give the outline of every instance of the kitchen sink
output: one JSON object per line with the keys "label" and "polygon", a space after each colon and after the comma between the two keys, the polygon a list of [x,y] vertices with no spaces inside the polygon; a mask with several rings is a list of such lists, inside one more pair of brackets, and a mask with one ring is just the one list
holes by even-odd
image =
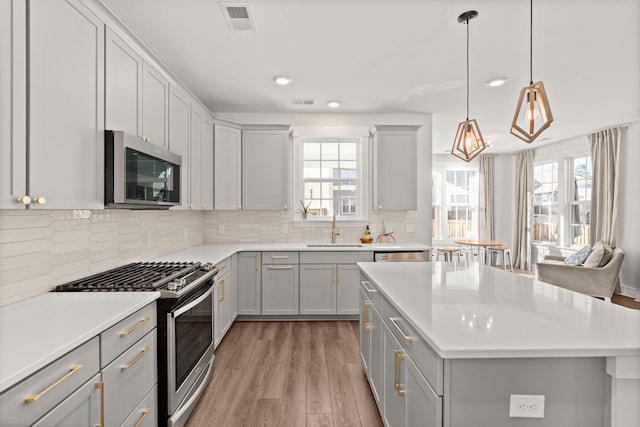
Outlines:
{"label": "kitchen sink", "polygon": [[362,244],[350,243],[316,243],[314,244],[307,244],[307,247],[360,247],[364,246]]}

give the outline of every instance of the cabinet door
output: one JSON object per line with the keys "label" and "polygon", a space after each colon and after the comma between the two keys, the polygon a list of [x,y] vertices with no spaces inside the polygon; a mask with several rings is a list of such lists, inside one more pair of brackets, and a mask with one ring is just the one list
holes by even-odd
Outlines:
{"label": "cabinet door", "polygon": [[241,130],[217,124],[215,126],[215,154],[214,158],[215,164],[214,170],[215,198],[215,210],[241,210]]}
{"label": "cabinet door", "polygon": [[229,305],[230,318],[230,322],[229,327],[234,322],[238,315],[238,255],[234,254],[232,257],[232,269],[229,276],[228,283],[227,297]]}
{"label": "cabinet door", "polygon": [[337,297],[337,314],[351,315],[352,314],[358,314],[358,298],[360,279],[360,271],[357,265],[349,264],[339,264],[336,266],[337,274],[337,281],[336,285]]}
{"label": "cabinet door", "polygon": [[374,197],[373,206],[374,210],[412,210],[417,208],[417,175],[416,168],[417,162],[416,158],[417,152],[417,127],[413,126],[391,127],[378,127],[374,139]]}
{"label": "cabinet door", "polygon": [[104,145],[104,24],[77,0],[35,0],[30,2],[29,85],[29,192],[33,201],[42,196],[47,205],[32,203],[31,207],[78,209],[90,209],[103,208]]}
{"label": "cabinet door", "polygon": [[187,209],[191,206],[189,181],[189,172],[191,168],[189,147],[190,141],[190,101],[187,95],[171,85],[169,96],[169,149],[173,152],[180,155],[182,160],[181,169],[180,185],[181,197],[181,204],[173,209]]}
{"label": "cabinet door", "polygon": [[262,268],[262,315],[295,315],[299,314],[299,300],[298,265],[264,265]]}
{"label": "cabinet door", "polygon": [[289,178],[290,163],[289,156],[290,148],[288,131],[274,130],[259,131],[255,130],[242,130],[242,209],[247,210],[288,210]]}
{"label": "cabinet door", "polygon": [[238,315],[261,315],[261,261],[259,252],[240,252],[238,256],[237,278],[238,282]]}
{"label": "cabinet door", "polygon": [[211,115],[205,112],[202,120],[200,145],[201,147],[200,168],[200,209],[207,210],[213,210],[214,204],[214,130],[213,119]]}
{"label": "cabinet door", "polygon": [[113,130],[121,130],[130,134],[140,136],[140,122],[142,110],[141,98],[142,94],[142,59],[138,53],[123,40],[107,27],[105,43],[105,115],[106,129]]}
{"label": "cabinet door", "polygon": [[371,372],[370,367],[371,351],[370,314],[372,310],[371,304],[367,297],[363,291],[359,291],[359,303],[360,308],[359,323],[359,346],[361,358],[366,375],[370,378]]}
{"label": "cabinet door", "polygon": [[213,302],[214,306],[213,315],[214,328],[213,326],[214,338],[214,350],[218,346],[221,340],[221,336],[222,326],[221,327],[222,319],[221,312],[222,310],[220,298],[220,285],[217,280],[213,288]]}
{"label": "cabinet door", "polygon": [[167,148],[168,122],[168,102],[169,84],[166,76],[150,64],[143,61],[142,98],[142,137],[150,142],[162,147]]}
{"label": "cabinet door", "polygon": [[203,119],[202,114],[199,110],[191,108],[191,129],[190,160],[189,178],[190,186],[190,190],[189,207],[192,209],[200,209],[201,201],[200,187],[201,165],[201,149],[202,129]]}
{"label": "cabinet door", "polygon": [[96,385],[100,380],[100,373],[87,382],[32,426],[39,427],[91,426],[100,425],[100,395],[101,391]]}
{"label": "cabinet door", "polygon": [[0,95],[0,142],[0,209],[25,207],[17,201],[23,196],[27,195],[26,182],[26,51],[26,2],[20,0],[0,1]]}
{"label": "cabinet door", "polygon": [[370,314],[369,318],[370,328],[369,330],[371,342],[370,373],[370,382],[373,395],[379,407],[382,398],[383,386],[384,358],[384,351],[383,346],[384,340],[383,325],[381,317],[373,305],[370,308]]}
{"label": "cabinet door", "polygon": [[411,359],[406,358],[406,425],[411,426],[438,427],[442,426],[442,398],[436,395],[426,380],[422,375],[414,364]]}
{"label": "cabinet door", "polygon": [[336,292],[337,266],[334,264],[304,264],[300,266],[300,314],[336,314]]}
{"label": "cabinet door", "polygon": [[404,395],[406,392],[406,356],[404,351],[390,331],[383,325],[384,332],[383,351],[384,362],[383,369],[383,388],[382,395],[384,424],[388,426],[406,426],[405,419],[406,412]]}

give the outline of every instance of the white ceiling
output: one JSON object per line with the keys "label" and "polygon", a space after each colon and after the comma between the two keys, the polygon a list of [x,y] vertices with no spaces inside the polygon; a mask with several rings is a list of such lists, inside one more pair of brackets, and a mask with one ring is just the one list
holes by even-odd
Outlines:
{"label": "white ceiling", "polygon": [[[456,22],[460,12],[477,9],[479,16],[470,22],[470,118],[476,118],[484,137],[493,144],[493,152],[512,152],[532,147],[508,134],[520,89],[529,83],[529,0],[249,0],[257,28],[255,32],[230,32],[218,0],[102,0],[105,5],[179,78],[215,113],[336,112],[326,107],[326,100],[341,99],[340,113],[391,113],[416,112],[433,114],[433,153],[449,152],[458,123],[465,120],[465,26]],[[533,79],[545,83],[555,121],[535,142],[533,146],[578,136],[600,128],[632,122],[640,118],[640,0],[534,0],[534,34]],[[510,80],[500,88],[488,88],[484,83],[494,76],[507,76]],[[290,75],[294,81],[287,87],[276,86],[271,79],[276,74]],[[291,98],[316,98],[316,106],[293,106]]]}

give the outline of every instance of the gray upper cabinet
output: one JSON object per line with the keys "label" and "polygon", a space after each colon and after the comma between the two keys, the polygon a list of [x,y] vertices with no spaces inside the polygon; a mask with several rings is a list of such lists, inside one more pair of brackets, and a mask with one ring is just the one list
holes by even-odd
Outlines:
{"label": "gray upper cabinet", "polygon": [[417,208],[417,131],[420,126],[386,126],[376,125],[373,144],[373,210],[413,210]]}
{"label": "gray upper cabinet", "polygon": [[288,210],[290,165],[290,133],[289,126],[271,126],[260,129],[256,128],[243,129],[242,134],[242,210]]}
{"label": "gray upper cabinet", "polygon": [[242,208],[241,201],[241,130],[233,127],[217,124],[215,124],[215,145],[214,167],[215,201],[214,205],[216,210],[239,210]]}
{"label": "gray upper cabinet", "polygon": [[103,207],[104,135],[104,24],[78,0],[35,0],[30,2],[29,15],[29,44],[28,155],[29,185],[28,192],[32,199],[31,208],[77,208],[94,209]]}
{"label": "gray upper cabinet", "polygon": [[198,210],[213,210],[213,164],[214,160],[213,145],[213,119],[209,113],[200,108],[198,104],[192,103],[191,108],[191,133],[190,156],[190,200],[189,205],[191,209]]}
{"label": "gray upper cabinet", "polygon": [[168,123],[168,100],[169,82],[164,73],[147,62],[143,61],[142,96],[142,129],[141,136],[147,141],[162,147],[167,147]]}
{"label": "gray upper cabinet", "polygon": [[189,97],[173,85],[170,85],[169,98],[169,149],[173,152],[180,155],[182,159],[181,172],[181,204],[173,209],[185,209],[189,208],[191,203],[189,195],[189,181],[187,173],[190,167],[189,156],[190,130],[190,101]]}
{"label": "gray upper cabinet", "polygon": [[140,136],[142,111],[142,58],[132,47],[114,33],[111,29],[107,27],[105,45],[106,64],[105,87],[105,113],[106,129],[113,130],[120,130],[130,134]]}

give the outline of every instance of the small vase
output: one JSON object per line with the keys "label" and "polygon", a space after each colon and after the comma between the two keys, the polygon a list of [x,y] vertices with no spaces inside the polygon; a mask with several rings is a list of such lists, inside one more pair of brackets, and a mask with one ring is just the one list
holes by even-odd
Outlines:
{"label": "small vase", "polygon": [[308,213],[302,213],[302,219],[304,220],[308,219],[307,218]]}

